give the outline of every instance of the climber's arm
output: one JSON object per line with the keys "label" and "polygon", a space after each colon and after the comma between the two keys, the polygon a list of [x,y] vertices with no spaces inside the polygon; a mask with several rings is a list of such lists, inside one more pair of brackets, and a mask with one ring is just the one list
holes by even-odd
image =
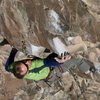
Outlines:
{"label": "climber's arm", "polygon": [[12,48],[12,49],[9,56],[5,65],[5,70],[9,72],[10,72],[9,67],[14,61],[15,56],[18,50],[14,48]]}
{"label": "climber's arm", "polygon": [[[62,56],[60,59],[57,57],[56,53],[55,56],[51,56],[52,54],[51,55],[49,55],[50,56],[44,59],[44,64],[45,66],[59,66],[71,58],[71,56],[67,55],[66,56]],[[53,54],[54,55],[54,54]],[[50,57],[51,56],[51,57]]]}

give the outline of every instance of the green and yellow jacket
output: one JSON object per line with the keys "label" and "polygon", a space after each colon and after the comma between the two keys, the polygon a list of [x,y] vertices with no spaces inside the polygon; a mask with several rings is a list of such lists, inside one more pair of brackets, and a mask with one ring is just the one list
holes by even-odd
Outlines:
{"label": "green and yellow jacket", "polygon": [[[45,67],[40,70],[40,71],[36,73],[32,71],[32,70],[36,68],[41,68],[39,67],[44,66],[44,62],[43,59],[36,59],[38,60],[33,60],[31,63],[29,70],[29,74],[28,72],[24,77],[26,79],[30,79],[38,81],[39,80],[45,79],[48,75],[50,71],[50,68],[49,67]],[[12,70],[13,68],[13,63],[9,66],[9,70]]]}
{"label": "green and yellow jacket", "polygon": [[[40,80],[45,79],[48,75],[50,71],[50,67],[52,66],[53,67],[58,66],[64,63],[59,63],[53,58],[55,57],[59,56],[58,55],[54,53],[53,53],[51,54],[47,57],[43,59],[36,59],[32,60],[32,62],[29,69],[29,73],[27,73],[24,77],[25,79]],[[13,65],[15,62],[14,63],[14,58],[17,52],[17,51],[14,47],[11,51],[9,56],[5,65],[5,70],[9,72],[12,72],[13,66]],[[35,71],[36,68],[38,71]]]}

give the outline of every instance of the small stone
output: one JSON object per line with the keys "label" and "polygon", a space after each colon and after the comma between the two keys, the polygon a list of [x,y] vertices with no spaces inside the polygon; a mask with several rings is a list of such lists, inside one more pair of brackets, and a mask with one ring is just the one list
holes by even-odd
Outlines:
{"label": "small stone", "polygon": [[89,59],[91,62],[95,62],[97,57],[96,54],[97,53],[91,52],[89,54]]}

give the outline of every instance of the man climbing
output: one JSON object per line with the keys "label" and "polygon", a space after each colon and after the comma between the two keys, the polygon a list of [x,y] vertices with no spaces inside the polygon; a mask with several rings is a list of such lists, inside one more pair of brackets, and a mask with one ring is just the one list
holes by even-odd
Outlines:
{"label": "man climbing", "polygon": [[15,61],[14,63],[14,58],[17,52],[17,51],[14,47],[11,51],[10,55],[6,63],[5,67],[6,71],[11,72],[15,75],[14,76],[20,79],[24,78],[29,79],[36,80],[36,81],[44,79],[47,77],[50,71],[50,67],[52,66],[53,67],[58,66],[69,60],[69,59],[72,57],[68,55],[67,56],[65,51],[64,55],[61,56],[61,58],[58,58],[58,55],[54,53],[50,54],[47,58],[42,59],[38,58],[37,57],[33,59],[28,59],[19,61]]}

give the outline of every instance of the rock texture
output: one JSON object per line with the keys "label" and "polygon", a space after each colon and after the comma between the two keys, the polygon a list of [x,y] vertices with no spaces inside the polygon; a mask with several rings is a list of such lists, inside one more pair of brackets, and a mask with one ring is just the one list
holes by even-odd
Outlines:
{"label": "rock texture", "polygon": [[81,0],[87,5],[89,13],[92,14],[97,21],[98,22],[100,22],[100,8],[99,4],[100,6],[100,1],[98,0],[97,1],[91,0]]}
{"label": "rock texture", "polygon": [[[72,54],[78,58],[83,58],[92,61],[95,65],[95,67],[97,70],[95,74],[87,75],[74,68],[73,71],[75,72],[74,76],[76,77],[73,77],[73,75],[67,71],[62,74],[61,77],[61,78],[56,77],[55,78],[56,74],[55,75],[53,81],[50,82],[51,87],[44,82],[43,81],[39,81],[37,84],[42,85],[43,89],[39,91],[35,82],[32,80],[20,80],[15,78],[12,74],[5,71],[4,67],[7,57],[8,57],[12,47],[9,45],[0,46],[0,66],[1,64],[0,71],[0,100],[99,100],[100,98],[100,63],[99,59],[100,55],[98,45],[100,45],[100,42],[94,43],[87,41],[83,41],[81,37],[82,36],[77,36],[72,38],[74,39],[66,42],[67,43],[69,43],[68,48],[72,50]],[[26,57],[23,53],[19,52],[16,56],[15,60],[23,59]],[[74,45],[73,42],[78,38],[80,39],[80,43],[74,42]],[[84,50],[84,44],[87,49],[88,50]],[[82,49],[75,49],[76,47]],[[2,40],[2,38],[0,35],[0,39]],[[96,58],[95,60],[95,55],[97,55]],[[58,77],[60,74],[57,73]],[[73,48],[70,46],[73,45]],[[80,44],[82,45],[79,45]]]}
{"label": "rock texture", "polygon": [[[100,100],[100,0],[0,0],[0,43],[2,42],[4,38],[7,39],[10,44],[11,45],[8,45],[0,46],[0,96],[0,100]],[[65,72],[60,79],[51,82],[51,87],[49,87],[46,83],[42,82],[38,83],[43,85],[43,89],[40,91],[38,91],[36,84],[33,80],[19,80],[15,78],[12,74],[5,71],[4,66],[8,56],[12,47],[12,46],[18,49],[19,50],[24,52],[30,44],[32,44],[36,46],[42,46],[51,50],[52,50],[49,44],[48,43],[48,39],[50,39],[57,36],[60,37],[63,41],[72,55],[78,58],[83,58],[89,60],[94,64],[96,69],[96,73],[88,76],[78,70],[75,69],[76,73],[74,78],[69,72]],[[27,56],[21,52],[18,52],[20,53],[16,56],[16,60],[23,59]],[[48,55],[43,53],[42,57],[46,57]]]}
{"label": "rock texture", "polygon": [[26,0],[0,0],[0,34],[7,39],[10,44],[20,50],[26,49],[26,45],[30,44],[30,43],[36,46],[41,46],[51,49],[50,45],[48,43],[48,38],[52,38],[56,36],[64,37],[65,36],[81,34],[82,35],[89,34],[93,34],[89,36],[93,39],[93,41],[99,40],[100,36],[100,28],[99,30],[100,22],[100,5],[99,7],[100,3],[99,0],[93,1],[95,0],[48,0],[50,1],[45,0],[41,1],[42,0],[30,0],[32,1]]}

